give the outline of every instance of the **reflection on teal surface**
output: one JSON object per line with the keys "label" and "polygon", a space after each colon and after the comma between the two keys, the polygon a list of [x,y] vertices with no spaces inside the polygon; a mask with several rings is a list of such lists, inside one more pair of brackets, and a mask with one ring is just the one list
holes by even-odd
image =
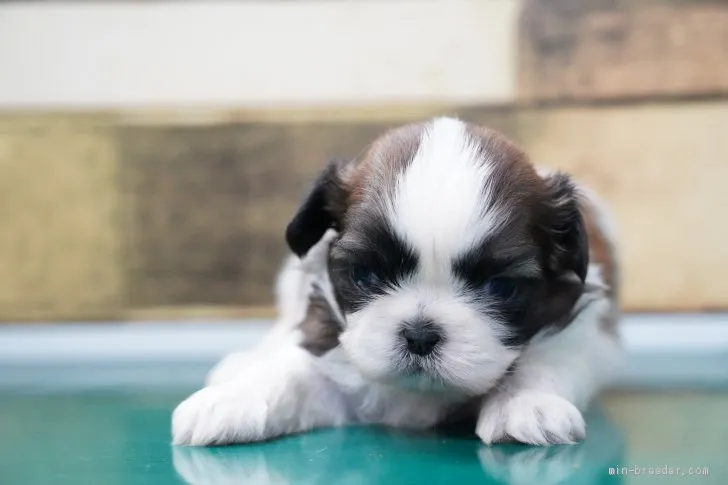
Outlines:
{"label": "reflection on teal surface", "polygon": [[[607,415],[615,415],[616,425],[597,409],[588,416],[589,438],[577,446],[539,448],[516,445],[484,447],[474,437],[365,428],[326,430],[254,445],[207,449],[173,447],[169,445],[169,419],[172,408],[184,395],[136,393],[0,396],[0,483],[7,485],[46,484],[102,485],[231,484],[407,484],[411,483],[556,484],[584,485],[622,483],[728,483],[725,464],[726,422],[715,415],[728,401],[725,395],[708,395],[685,399],[678,396],[624,395],[607,401]],[[679,466],[683,463],[710,467],[709,477],[684,477],[680,480],[658,477],[609,476],[610,466]],[[703,425],[686,425],[684,420],[702,418]],[[684,461],[674,450],[685,450]],[[661,428],[649,428],[660,422]]]}
{"label": "reflection on teal surface", "polygon": [[441,434],[423,433],[414,434],[382,429],[362,428],[323,431],[257,445],[214,449],[174,448],[174,467],[188,483],[197,485],[206,483],[225,484],[249,483],[264,484],[423,484],[428,483],[459,484],[463,483],[552,484],[595,484],[620,483],[605,472],[609,464],[619,462],[623,443],[617,430],[599,417],[592,415],[593,439],[579,445],[539,448],[518,445],[484,446],[473,436],[450,437]]}

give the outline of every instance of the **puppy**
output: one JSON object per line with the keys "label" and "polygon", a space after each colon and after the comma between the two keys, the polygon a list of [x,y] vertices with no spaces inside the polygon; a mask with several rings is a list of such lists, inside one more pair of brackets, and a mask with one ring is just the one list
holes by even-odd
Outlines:
{"label": "puppy", "polygon": [[229,355],[209,376],[207,386],[181,403],[172,416],[173,443],[185,445],[216,445],[258,441],[317,428],[361,424],[423,429],[454,421],[471,423],[485,444],[510,441],[539,445],[575,443],[585,437],[585,423],[581,413],[608,379],[619,355],[617,277],[614,234],[603,203],[564,174],[535,169],[521,150],[498,132],[447,117],[397,128],[381,136],[358,159],[333,162],[326,167],[286,230],[286,240],[293,253],[278,281],[280,319],[266,340],[251,352]]}

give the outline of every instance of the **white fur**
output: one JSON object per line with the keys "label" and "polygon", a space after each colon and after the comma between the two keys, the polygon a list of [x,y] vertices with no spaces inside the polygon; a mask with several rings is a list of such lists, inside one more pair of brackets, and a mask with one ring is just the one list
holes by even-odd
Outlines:
{"label": "white fur", "polygon": [[504,347],[499,338],[505,335],[506,329],[494,320],[485,318],[462,297],[447,289],[413,284],[380,298],[348,317],[348,325],[340,340],[350,359],[365,375],[376,380],[392,380],[403,386],[399,367],[402,363],[400,338],[398,334],[401,322],[418,317],[429,318],[440,323],[445,336],[437,361],[423,360],[421,364],[429,378],[419,381],[419,388],[431,388],[441,382],[468,395],[482,394],[491,388],[518,355],[516,351]]}
{"label": "white fur", "polygon": [[486,209],[490,200],[487,189],[483,194],[492,173],[492,164],[481,160],[480,150],[473,138],[467,135],[466,126],[463,122],[449,118],[439,118],[432,121],[422,136],[419,148],[413,160],[397,181],[394,197],[389,204],[387,215],[398,234],[415,247],[419,255],[425,277],[441,278],[440,272],[449,271],[449,267],[441,265],[443,260],[457,256],[482,240],[485,235],[497,230],[506,220],[508,214],[498,208]]}
{"label": "white fur", "polygon": [[[206,387],[187,398],[174,412],[172,426],[174,444],[201,445],[257,441],[316,428],[359,423],[421,428],[435,425],[453,406],[488,393],[479,415],[476,432],[486,444],[510,437],[532,444],[570,443],[584,436],[585,426],[581,413],[607,378],[619,349],[616,339],[600,330],[602,320],[616,310],[615,303],[597,288],[603,285],[598,266],[590,265],[587,278],[597,289],[582,296],[575,308],[583,309],[567,328],[558,334],[539,334],[521,354],[500,344],[506,328],[496,318],[475,310],[457,291],[457,283],[450,274],[451,261],[505,221],[508,214],[498,207],[488,209],[487,191],[483,195],[491,170],[488,163],[478,162],[476,148],[466,135],[465,126],[457,120],[437,119],[426,129],[414,160],[402,174],[390,201],[384,200],[384,217],[388,217],[401,237],[417,251],[420,261],[417,273],[395,290],[348,316],[339,347],[318,358],[299,347],[302,337],[299,327],[314,285],[320,287],[338,313],[325,267],[329,245],[335,235],[331,231],[301,260],[292,257],[285,265],[278,283],[279,320],[270,334],[254,351],[229,355],[209,374]],[[400,371],[407,359],[402,357],[396,323],[416,317],[428,317],[439,323],[446,335],[437,359],[421,359],[422,373],[414,375]],[[517,357],[519,361],[513,373],[505,376],[506,370]]]}
{"label": "white fur", "polygon": [[[599,264],[589,264],[586,282],[596,290],[581,295],[574,308],[581,311],[566,329],[554,335],[537,335],[519,359],[516,370],[483,407],[475,431],[484,442],[492,444],[507,434],[525,443],[544,445],[556,436],[561,443],[571,443],[585,436],[586,430],[580,411],[584,411],[596,393],[610,381],[621,361],[621,349],[618,339],[599,328],[604,318],[617,312],[616,302],[600,290],[605,287]],[[580,185],[579,190],[585,202],[590,204],[597,217],[597,225],[611,245],[615,245],[615,230],[606,206],[594,193]],[[538,172],[544,177],[552,172],[541,167]]]}
{"label": "white fur", "polygon": [[[458,292],[461,283],[452,277],[450,268],[453,261],[505,222],[506,212],[495,206],[491,207],[487,188],[492,171],[491,163],[483,162],[480,149],[461,121],[448,118],[438,118],[431,122],[423,133],[418,150],[412,161],[396,181],[391,200],[385,201],[387,217],[400,238],[415,249],[419,262],[417,273],[384,296],[378,298],[347,318],[347,327],[340,340],[350,359],[367,377],[380,381],[395,381],[400,386],[431,390],[443,387],[460,390],[467,395],[479,395],[490,389],[517,356],[517,352],[507,348],[501,343],[508,330],[493,316],[484,315]],[[420,359],[424,373],[413,378],[403,366],[407,364],[399,334],[402,322],[425,317],[437,322],[445,336],[437,359]]]}
{"label": "white fur", "polygon": [[618,363],[619,345],[613,337],[606,334],[599,327],[601,320],[610,310],[611,301],[602,295],[597,296],[583,295],[576,306],[587,305],[578,316],[566,329],[552,336],[538,335],[520,357],[515,371],[485,404],[479,417],[476,432],[485,443],[493,443],[508,435],[522,442],[540,445],[547,444],[555,438],[558,443],[571,443],[584,437],[586,433],[584,421],[580,414],[587,406],[595,394],[609,379]]}
{"label": "white fur", "polygon": [[203,388],[184,401],[174,412],[172,424],[174,443],[204,445],[208,444],[255,441],[323,426],[335,426],[343,424],[348,420],[342,394],[315,370],[311,354],[290,342],[282,342],[276,351],[270,351],[247,360],[235,378]]}

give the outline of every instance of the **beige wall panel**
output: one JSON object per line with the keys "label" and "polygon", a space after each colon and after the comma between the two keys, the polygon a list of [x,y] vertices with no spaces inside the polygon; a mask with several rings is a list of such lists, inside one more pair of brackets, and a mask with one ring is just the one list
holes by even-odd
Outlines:
{"label": "beige wall panel", "polygon": [[[312,115],[308,120],[289,121],[279,112],[276,121],[217,122],[189,121],[170,114],[149,124],[140,121],[118,127],[111,119],[81,115],[6,115],[0,119],[0,270],[0,320],[33,319],[70,319],[125,316],[159,310],[155,316],[184,316],[188,311],[204,309],[206,315],[229,314],[232,309],[259,308],[272,304],[272,284],[285,250],[283,230],[305,189],[330,156],[353,156],[386,127],[434,114],[392,110],[374,115],[337,121]],[[728,196],[723,187],[728,177],[727,102],[525,110],[481,107],[437,110],[491,125],[518,141],[537,163],[566,169],[609,201],[615,215],[624,265],[623,280],[624,307],[628,310],[692,310],[728,308],[728,294],[721,278],[728,270],[728,227],[722,215]],[[237,113],[210,111],[210,119],[235,119]]]}
{"label": "beige wall panel", "polygon": [[592,187],[611,204],[616,220],[624,265],[623,278],[624,304],[629,309],[686,310],[728,308],[728,291],[724,278],[728,270],[728,226],[724,213],[728,203],[728,192],[725,187],[728,180],[728,103],[696,103],[602,108],[560,109],[537,111],[518,115],[518,131],[513,134],[539,163],[568,170]]}
{"label": "beige wall panel", "polygon": [[287,252],[284,237],[285,228],[309,186],[331,156],[354,156],[383,129],[381,125],[317,123],[298,125],[287,123],[245,123],[177,124],[171,119],[169,124],[127,125],[118,130],[120,170],[125,211],[123,236],[127,303],[136,310],[183,306],[262,306],[272,304],[275,277]]}
{"label": "beige wall panel", "polygon": [[119,307],[120,283],[117,236],[115,228],[116,202],[115,178],[116,174],[115,157],[106,122],[76,116],[68,120],[52,116],[36,117],[4,116],[0,121],[0,237],[0,319],[38,319],[115,317]]}

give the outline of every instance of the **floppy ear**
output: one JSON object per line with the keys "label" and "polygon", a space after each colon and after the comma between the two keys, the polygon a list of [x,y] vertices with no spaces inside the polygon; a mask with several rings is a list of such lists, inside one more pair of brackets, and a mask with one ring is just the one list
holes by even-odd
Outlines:
{"label": "floppy ear", "polygon": [[313,187],[302,203],[292,220],[287,227],[285,236],[288,246],[297,256],[302,257],[317,243],[329,228],[339,230],[346,208],[346,203],[348,196],[348,191],[342,179],[344,169],[350,162],[344,159],[337,159],[330,162],[315,181]]}
{"label": "floppy ear", "polygon": [[545,237],[545,261],[548,268],[557,275],[562,275],[569,272],[574,272],[583,283],[586,277],[589,263],[589,253],[588,240],[584,221],[579,207],[577,190],[570,177],[562,173],[556,173],[545,179],[546,185],[546,200],[543,217],[539,219],[543,222],[542,230]]}

